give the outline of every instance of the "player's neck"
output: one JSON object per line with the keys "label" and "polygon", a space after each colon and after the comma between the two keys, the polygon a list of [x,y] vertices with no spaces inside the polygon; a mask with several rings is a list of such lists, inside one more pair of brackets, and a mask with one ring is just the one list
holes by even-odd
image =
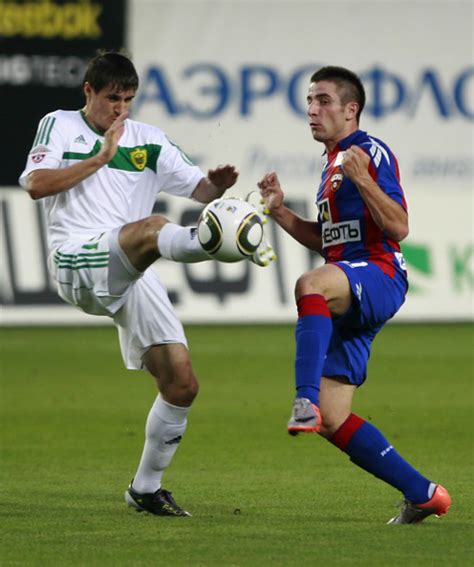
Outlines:
{"label": "player's neck", "polygon": [[338,136],[330,140],[326,140],[325,143],[326,153],[331,154],[339,144],[343,140],[358,130],[358,125],[356,124],[349,127],[344,130],[345,131],[340,132]]}
{"label": "player's neck", "polygon": [[87,107],[87,105],[80,110],[84,119],[91,128],[95,131],[101,135],[104,135],[105,131],[105,130],[98,125],[91,117]]}

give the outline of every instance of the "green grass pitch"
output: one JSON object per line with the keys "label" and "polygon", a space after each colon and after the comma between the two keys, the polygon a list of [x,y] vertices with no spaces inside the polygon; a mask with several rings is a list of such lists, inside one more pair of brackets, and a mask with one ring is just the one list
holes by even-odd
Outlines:
{"label": "green grass pitch", "polygon": [[425,475],[447,486],[454,500],[450,513],[442,519],[431,518],[419,526],[385,526],[401,496],[397,491],[353,466],[344,454],[317,436],[288,437],[285,428],[293,396],[293,330],[291,326],[189,327],[187,333],[201,390],[189,418],[188,429],[164,482],[179,502],[194,514],[192,518],[157,518],[127,509],[122,495],[135,471],[143,443],[144,422],[155,393],[152,379],[145,373],[124,370],[114,328],[1,329],[1,494],[0,562],[1,566],[300,566],[473,566],[473,328],[468,325],[388,325],[374,343],[368,380],[356,395],[354,411],[377,425],[400,452]]}

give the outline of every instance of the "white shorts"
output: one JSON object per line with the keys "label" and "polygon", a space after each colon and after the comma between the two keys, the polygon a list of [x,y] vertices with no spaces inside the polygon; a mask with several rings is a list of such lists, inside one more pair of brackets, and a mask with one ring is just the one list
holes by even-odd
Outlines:
{"label": "white shorts", "polygon": [[86,241],[68,241],[60,245],[50,256],[48,263],[49,268],[58,285],[58,293],[62,299],[90,314],[112,317],[118,330],[122,356],[126,367],[130,369],[143,369],[142,357],[151,346],[159,344],[181,343],[188,347],[183,328],[168,297],[166,289],[156,272],[149,268],[143,274],[133,267],[118,243],[118,228]]}

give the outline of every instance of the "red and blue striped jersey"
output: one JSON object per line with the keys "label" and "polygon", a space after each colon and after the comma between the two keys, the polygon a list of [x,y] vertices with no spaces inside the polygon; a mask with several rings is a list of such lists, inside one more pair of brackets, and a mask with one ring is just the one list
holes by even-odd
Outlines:
{"label": "red and blue striped jersey", "polygon": [[407,206],[401,185],[397,160],[386,144],[363,131],[357,130],[343,140],[328,154],[317,195],[318,221],[323,243],[323,255],[326,262],[349,261],[369,261],[379,266],[383,272],[393,278],[396,272],[404,272],[404,264],[399,244],[388,236],[377,226],[355,184],[345,175],[341,167],[343,152],[351,146],[357,145],[370,156],[369,171],[372,178],[387,195],[398,203],[406,210]]}

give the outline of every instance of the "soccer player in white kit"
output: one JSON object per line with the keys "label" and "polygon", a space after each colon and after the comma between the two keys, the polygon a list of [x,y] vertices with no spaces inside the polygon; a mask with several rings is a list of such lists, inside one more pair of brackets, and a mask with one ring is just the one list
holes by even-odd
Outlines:
{"label": "soccer player in white kit", "polygon": [[[170,463],[185,430],[189,409],[198,391],[198,382],[193,371],[184,331],[156,271],[146,269],[160,257],[181,262],[195,262],[209,259],[201,247],[194,228],[179,226],[158,215],[151,216],[156,195],[161,191],[207,203],[220,196],[237,181],[238,173],[232,165],[226,165],[210,170],[206,176],[156,127],[128,119],[128,111],[138,88],[138,77],[133,64],[124,54],[106,51],[92,59],[87,68],[84,80],[85,108],[75,111],[58,110],[48,114],[41,120],[20,181],[33,199],[43,199],[48,228],[49,268],[58,285],[58,293],[67,302],[90,314],[110,316],[118,328],[121,351],[126,367],[130,369],[147,369],[155,378],[159,392],[147,418],[143,453],[135,477],[125,493],[126,502],[138,510],[162,516],[189,516],[161,485],[162,474]],[[263,256],[253,258],[261,266],[273,258]]]}

